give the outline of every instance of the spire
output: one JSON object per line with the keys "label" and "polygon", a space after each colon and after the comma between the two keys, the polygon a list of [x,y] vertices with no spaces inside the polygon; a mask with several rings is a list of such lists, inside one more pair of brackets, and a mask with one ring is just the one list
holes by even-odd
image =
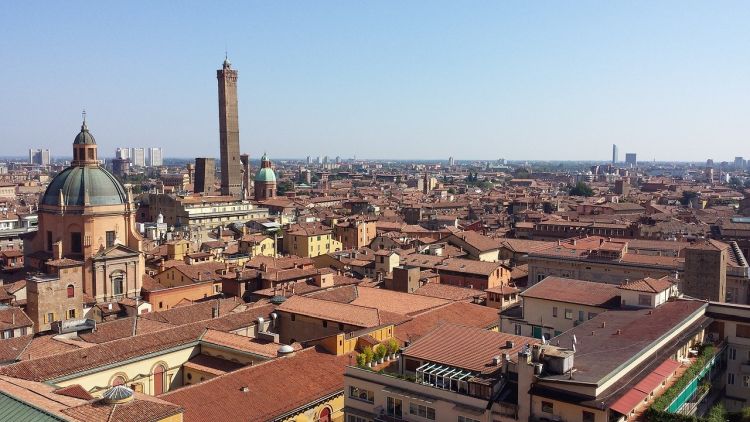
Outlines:
{"label": "spire", "polygon": [[82,111],[82,123],[81,130],[83,131],[87,131],[86,118],[86,112],[85,107]]}

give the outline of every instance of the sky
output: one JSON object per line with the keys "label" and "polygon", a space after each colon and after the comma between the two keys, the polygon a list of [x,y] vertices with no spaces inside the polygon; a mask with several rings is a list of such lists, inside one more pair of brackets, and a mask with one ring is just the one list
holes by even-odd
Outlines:
{"label": "sky", "polygon": [[393,159],[417,159],[602,160],[610,160],[612,144],[618,144],[621,161],[626,152],[637,152],[639,160],[733,160],[734,156],[750,157],[750,1],[437,1],[267,1],[144,1],[110,2],[94,1],[2,1],[0,9],[0,155],[26,155],[29,147],[49,147],[53,155],[71,155],[71,144],[80,127],[82,108],[103,156],[113,156],[116,147],[162,146],[166,157],[219,156],[217,70],[226,50],[238,75],[241,150],[256,158],[267,152],[272,159],[317,156]]}

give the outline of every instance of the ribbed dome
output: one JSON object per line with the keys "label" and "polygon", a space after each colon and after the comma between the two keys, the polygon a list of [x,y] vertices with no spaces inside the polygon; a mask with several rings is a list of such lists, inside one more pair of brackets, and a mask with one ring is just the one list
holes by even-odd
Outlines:
{"label": "ribbed dome", "polygon": [[74,145],[81,144],[87,144],[94,145],[96,144],[95,140],[93,136],[89,131],[86,124],[85,119],[81,127],[81,130],[74,140]]}
{"label": "ribbed dome", "polygon": [[106,403],[113,404],[124,403],[132,400],[134,394],[133,390],[123,385],[118,385],[111,388],[104,393],[102,397]]}
{"label": "ribbed dome", "polygon": [[[52,180],[42,198],[41,205],[50,205],[83,206],[88,195],[88,205],[118,205],[127,203],[127,195],[123,186],[114,176],[104,169],[98,166],[76,166],[66,168]],[[60,195],[61,191],[64,198],[64,204],[60,204]]]}
{"label": "ribbed dome", "polygon": [[276,182],[276,177],[274,171],[269,167],[261,168],[257,173],[254,180],[257,182]]}

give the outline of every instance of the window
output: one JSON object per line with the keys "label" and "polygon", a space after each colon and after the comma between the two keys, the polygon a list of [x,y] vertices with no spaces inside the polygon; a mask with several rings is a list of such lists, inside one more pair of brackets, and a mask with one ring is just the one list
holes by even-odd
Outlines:
{"label": "window", "polygon": [[71,284],[67,286],[67,298],[73,298],[75,295],[75,289],[74,285]]}
{"label": "window", "polygon": [[728,352],[728,356],[730,360],[735,360],[736,358],[736,351],[738,351],[734,348],[729,348]]}
{"label": "window", "polygon": [[323,326],[324,328],[328,326],[328,321],[324,320],[323,322]]}
{"label": "window", "polygon": [[597,316],[597,313],[591,312],[588,313],[588,318],[589,320],[592,319]]}
{"label": "window", "polygon": [[743,375],[743,387],[748,388],[750,388],[750,375]]}
{"label": "window", "polygon": [[481,421],[468,417],[462,416],[458,416],[458,422],[479,422]]}
{"label": "window", "polygon": [[515,335],[522,335],[521,332],[522,332],[522,328],[520,324],[515,324],[514,327],[514,331]]}
{"label": "window", "polygon": [[291,321],[295,321],[296,320],[296,316],[295,314],[291,314],[290,317]]}
{"label": "window", "polygon": [[338,323],[338,327],[339,331],[344,331],[344,324],[342,323]]}
{"label": "window", "polygon": [[746,338],[750,338],[750,325],[737,324],[736,329],[736,336],[739,337]]}
{"label": "window", "polygon": [[52,233],[51,231],[47,231],[47,250],[51,252],[52,250],[53,243],[52,238]]}
{"label": "window", "polygon": [[110,247],[114,245],[115,239],[115,231],[106,231],[106,247]]}
{"label": "window", "polygon": [[556,318],[558,315],[558,309],[556,306],[552,308],[552,316]]}
{"label": "window", "polygon": [[414,403],[410,403],[410,414],[413,415],[432,420],[435,420],[435,409],[430,407]]}
{"label": "window", "polygon": [[68,319],[72,319],[76,318],[76,313],[75,309],[69,309],[68,312]]}
{"label": "window", "polygon": [[586,411],[582,411],[582,422],[595,422],[595,414],[592,412]]}
{"label": "window", "polygon": [[733,373],[728,373],[727,376],[727,384],[730,385],[734,385],[735,381],[735,374]]}
{"label": "window", "polygon": [[578,320],[580,321],[584,321],[585,313],[584,311],[580,310],[579,309],[578,316]]}
{"label": "window", "polygon": [[47,323],[51,323],[55,320],[54,317],[54,313],[48,313],[47,316]]}
{"label": "window", "polygon": [[374,393],[371,391],[354,386],[350,386],[349,391],[349,397],[355,399],[363,401],[370,403],[374,403]]}
{"label": "window", "polygon": [[2,338],[4,339],[8,339],[13,338],[13,330],[11,329],[7,329],[9,330],[4,330],[2,333]]}
{"label": "window", "polygon": [[401,418],[402,416],[402,400],[391,397],[387,397],[387,414],[390,416],[395,416]]}
{"label": "window", "polygon": [[71,232],[71,251],[74,253],[81,253],[82,251],[82,242],[81,233],[79,232]]}
{"label": "window", "polygon": [[565,316],[564,314],[565,319],[571,320],[573,317],[573,312],[571,309],[567,309],[566,307],[565,312]]}
{"label": "window", "polygon": [[639,294],[638,297],[638,302],[640,306],[651,306],[651,296],[649,295]]}
{"label": "window", "polygon": [[553,413],[554,408],[552,402],[542,401],[541,404],[541,408],[542,412],[549,413]]}
{"label": "window", "polygon": [[113,293],[115,296],[122,295],[123,293],[124,288],[123,284],[123,276],[121,275],[117,275],[113,277],[112,282],[112,289]]}

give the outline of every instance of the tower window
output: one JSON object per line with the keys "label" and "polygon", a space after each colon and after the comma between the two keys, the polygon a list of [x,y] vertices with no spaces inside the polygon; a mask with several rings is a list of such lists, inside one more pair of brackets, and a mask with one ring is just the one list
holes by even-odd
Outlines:
{"label": "tower window", "polygon": [[53,245],[52,238],[52,233],[51,231],[47,231],[47,250],[51,252],[52,250]]}
{"label": "tower window", "polygon": [[74,253],[81,253],[82,251],[82,242],[81,233],[79,232],[71,232],[71,251]]}
{"label": "tower window", "polygon": [[89,148],[88,151],[88,159],[93,160],[94,158],[94,150],[93,148]]}
{"label": "tower window", "polygon": [[67,286],[67,298],[73,298],[75,295],[75,287],[71,284]]}
{"label": "tower window", "polygon": [[106,234],[106,247],[110,247],[114,245],[115,237],[115,231],[107,231]]}

